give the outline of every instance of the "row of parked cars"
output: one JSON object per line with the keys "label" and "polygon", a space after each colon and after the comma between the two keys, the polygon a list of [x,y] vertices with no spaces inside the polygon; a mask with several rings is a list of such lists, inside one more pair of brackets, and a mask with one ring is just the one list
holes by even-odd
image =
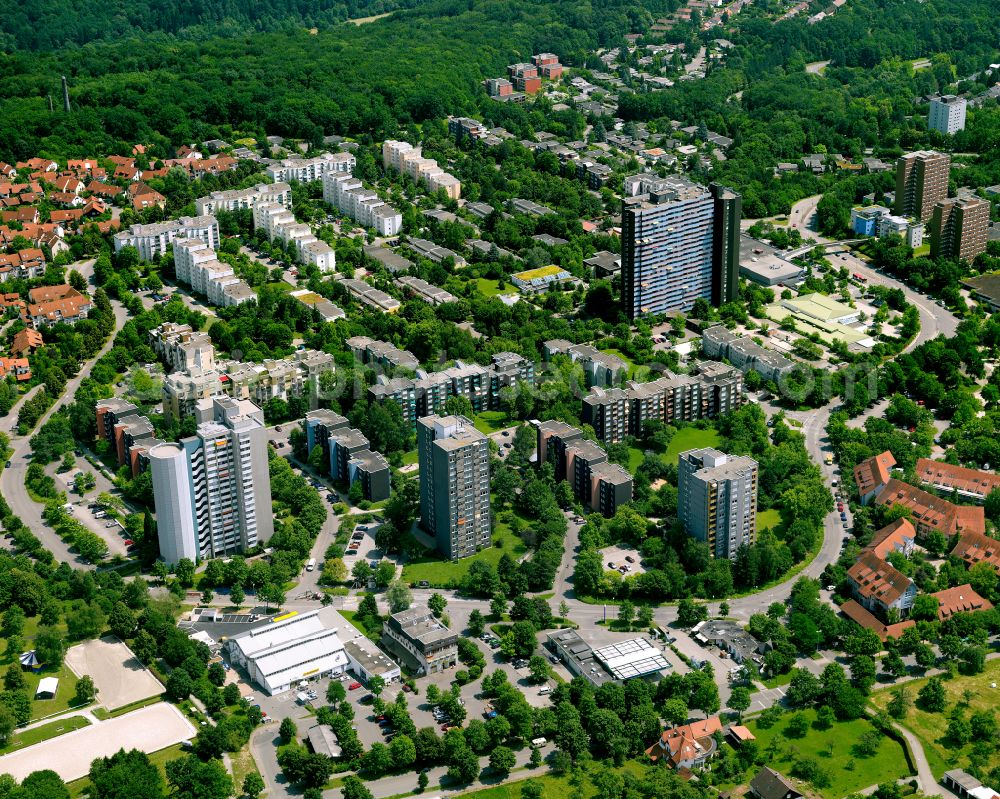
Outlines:
{"label": "row of parked cars", "polygon": [[492,649],[497,649],[500,645],[500,639],[488,632],[481,634],[480,639],[485,643]]}

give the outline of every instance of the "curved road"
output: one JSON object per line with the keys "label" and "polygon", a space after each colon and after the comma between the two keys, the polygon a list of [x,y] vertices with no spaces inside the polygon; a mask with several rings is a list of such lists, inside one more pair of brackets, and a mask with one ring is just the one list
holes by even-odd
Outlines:
{"label": "curved road", "polygon": [[12,466],[4,469],[0,479],[0,492],[7,501],[12,511],[39,539],[58,561],[64,561],[76,568],[94,569],[93,565],[82,561],[42,518],[43,505],[35,502],[27,495],[24,484],[25,475],[31,458],[30,438],[55,412],[67,400],[71,400],[82,382],[90,373],[96,361],[112,348],[116,334],[128,318],[128,312],[120,303],[113,301],[116,328],[100,351],[82,366],[76,376],[67,381],[63,394],[42,416],[34,429],[23,437],[16,434],[16,415],[12,415],[3,421],[11,437],[11,446],[13,453],[9,458]]}

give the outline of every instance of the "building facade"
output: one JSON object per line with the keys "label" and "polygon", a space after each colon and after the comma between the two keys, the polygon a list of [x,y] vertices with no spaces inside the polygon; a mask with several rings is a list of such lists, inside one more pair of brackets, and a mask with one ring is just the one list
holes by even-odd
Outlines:
{"label": "building facade", "polygon": [[717,184],[707,188],[679,178],[655,179],[641,175],[626,179],[622,210],[622,295],[625,314],[631,319],[645,315],[678,311],[690,311],[697,299],[702,298],[718,305],[734,300],[738,293],[739,261],[739,226],[741,215],[741,196]]}
{"label": "building facade", "polygon": [[950,171],[950,155],[931,151],[917,151],[902,156],[897,160],[896,171],[896,187],[894,213],[906,217],[915,217],[924,223],[931,219],[935,205],[946,198]]}
{"label": "building facade", "polygon": [[990,202],[977,197],[947,198],[935,205],[929,225],[931,257],[949,257],[970,262],[986,250],[990,220]]}
{"label": "building facade", "polygon": [[932,98],[930,102],[928,120],[928,128],[944,135],[951,135],[965,128],[967,104],[967,99],[953,95],[945,95],[940,97]]}
{"label": "building facade", "polygon": [[172,565],[185,556],[193,561],[242,552],[268,540],[273,533],[266,437],[262,411],[251,403],[216,397],[211,402],[212,421],[199,423],[196,435],[176,443],[160,443],[149,451],[161,557]]}
{"label": "building facade", "polygon": [[751,458],[744,456],[731,456],[710,447],[681,453],[678,465],[678,516],[689,535],[708,544],[713,557],[734,559],[740,546],[754,544],[756,537],[756,519],[758,463]]}
{"label": "building facade", "polygon": [[444,626],[427,608],[411,608],[404,611],[390,615],[383,625],[382,642],[387,649],[405,661],[420,674],[430,674],[439,673],[457,664],[457,633]]}
{"label": "building facade", "polygon": [[417,420],[418,457],[420,468],[420,525],[435,538],[439,551],[448,558],[455,559],[472,555],[491,544],[490,479],[488,439],[465,416],[429,416]]}

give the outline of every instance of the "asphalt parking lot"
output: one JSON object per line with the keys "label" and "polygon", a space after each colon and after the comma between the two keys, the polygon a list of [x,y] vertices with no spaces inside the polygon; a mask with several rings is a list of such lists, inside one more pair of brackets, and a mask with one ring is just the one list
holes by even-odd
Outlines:
{"label": "asphalt parking lot", "polygon": [[610,546],[601,550],[604,568],[608,570],[616,570],[623,574],[643,574],[645,570],[641,563],[641,555],[636,548],[617,546]]}

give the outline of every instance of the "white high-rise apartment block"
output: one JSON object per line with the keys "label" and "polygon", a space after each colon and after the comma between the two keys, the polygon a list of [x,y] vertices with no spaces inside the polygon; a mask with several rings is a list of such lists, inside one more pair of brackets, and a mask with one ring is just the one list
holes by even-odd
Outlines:
{"label": "white high-rise apartment block", "polygon": [[291,207],[292,199],[290,185],[284,182],[269,184],[257,184],[256,186],[244,189],[217,191],[196,200],[196,210],[199,215],[213,214],[220,210],[231,211],[254,208],[258,203],[277,203],[285,207]]}
{"label": "white high-rise apartment block", "polygon": [[346,152],[332,154],[327,153],[311,158],[292,158],[273,163],[268,166],[266,172],[271,179],[276,182],[285,181],[308,182],[322,179],[325,174],[332,173],[352,173],[356,165],[356,160],[353,154]]}
{"label": "white high-rise apartment block", "polygon": [[207,419],[198,425],[196,435],[176,443],[164,443],[154,446],[149,453],[161,557],[172,565],[184,557],[194,560],[240,553],[268,540],[274,532],[263,412],[251,402],[216,397],[198,404],[199,417]]}
{"label": "white high-rise apartment block", "polygon": [[951,135],[965,128],[967,105],[967,99],[953,95],[944,95],[931,100],[928,121],[928,128],[945,135]]}
{"label": "white high-rise apartment block", "polygon": [[363,226],[373,228],[382,236],[395,236],[401,231],[402,217],[400,213],[380,199],[375,191],[365,188],[360,180],[352,175],[342,174],[327,174],[323,180],[323,200]]}
{"label": "white high-rise apartment block", "polygon": [[177,220],[148,224],[134,224],[127,230],[115,234],[113,238],[115,251],[119,251],[126,246],[132,246],[138,250],[140,258],[144,261],[151,261],[161,256],[175,240],[182,238],[197,239],[215,250],[219,245],[220,237],[218,223],[212,214],[194,217],[181,217]]}

